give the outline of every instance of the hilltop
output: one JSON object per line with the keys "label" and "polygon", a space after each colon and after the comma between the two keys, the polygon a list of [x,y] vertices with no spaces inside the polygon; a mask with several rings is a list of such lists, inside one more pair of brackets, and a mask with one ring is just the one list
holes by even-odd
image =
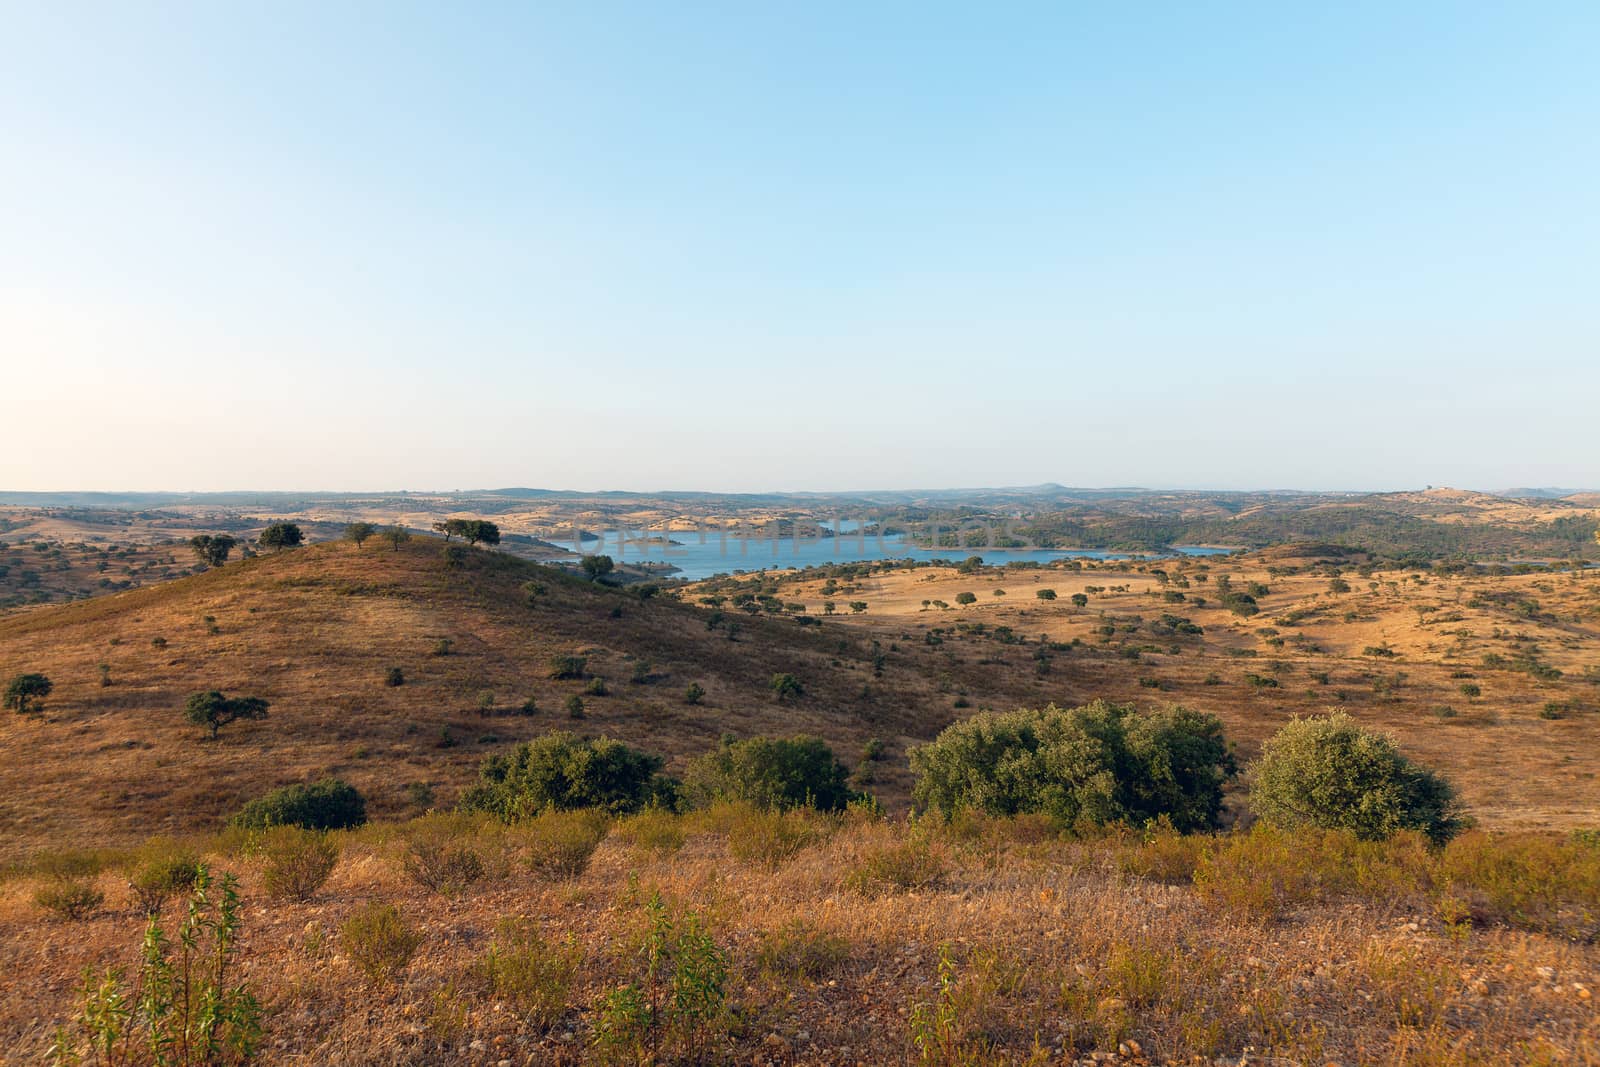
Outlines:
{"label": "hilltop", "polygon": [[[119,844],[152,834],[211,829],[243,800],[278,785],[338,774],[364,790],[375,817],[415,812],[425,796],[448,804],[486,755],[517,740],[562,727],[615,735],[678,762],[713,745],[721,734],[817,732],[848,758],[870,738],[883,737],[894,751],[906,736],[926,737],[950,719],[924,713],[932,687],[917,658],[901,657],[874,673],[871,643],[835,624],[803,626],[791,619],[723,616],[675,600],[600,586],[500,553],[471,549],[455,567],[441,556],[441,541],[420,536],[399,549],[332,542],[230,563],[219,569],[71,604],[31,608],[0,618],[0,674],[41,671],[56,683],[42,722],[9,714],[0,723],[0,741],[13,755],[0,770],[1,851],[11,856],[61,836]],[[209,688],[271,701],[268,720],[232,724],[212,743],[181,718],[186,696]],[[548,678],[551,656],[585,656],[585,679]],[[780,671],[800,678],[805,696],[776,704],[770,682]],[[575,723],[563,707],[573,694],[584,694],[585,719]],[[879,787],[891,798],[904,794],[904,780],[891,771]],[[702,704],[688,705],[683,692],[692,681],[706,690]],[[385,686],[386,672],[398,666],[405,684]],[[584,692],[595,678],[605,679],[603,697]]]}

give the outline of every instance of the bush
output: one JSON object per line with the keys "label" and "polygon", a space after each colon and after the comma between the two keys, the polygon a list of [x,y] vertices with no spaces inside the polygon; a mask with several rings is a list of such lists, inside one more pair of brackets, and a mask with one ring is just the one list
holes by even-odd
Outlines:
{"label": "bush", "polygon": [[692,799],[703,805],[715,799],[742,800],[762,808],[788,808],[808,806],[828,811],[842,810],[856,794],[847,785],[848,771],[824,741],[812,736],[802,735],[789,738],[759,737],[725,743],[716,750],[691,762],[686,773],[686,786]]}
{"label": "bush", "polygon": [[762,810],[743,805],[725,806],[713,813],[725,820],[730,853],[737,859],[746,862],[757,862],[774,869],[805,848],[824,839],[828,830],[815,815],[803,810]]}
{"label": "bush", "polygon": [[100,908],[104,901],[104,894],[89,881],[76,878],[57,877],[35,891],[34,903],[61,920],[72,921],[86,919]]}
{"label": "bush", "polygon": [[955,602],[960,605],[968,605],[976,602],[977,598],[973,592],[967,591],[957,592],[955,598]]}
{"label": "bush", "polygon": [[682,818],[671,812],[657,809],[649,809],[626,819],[616,827],[617,835],[642,851],[665,854],[675,853],[684,845],[687,835]]}
{"label": "bush", "polygon": [[262,828],[271,826],[290,825],[312,830],[347,829],[366,823],[365,799],[358,790],[339,779],[329,778],[309,785],[299,784],[279,788],[245,805],[230,821],[232,825],[245,828]]}
{"label": "bush", "polygon": [[691,682],[686,688],[684,694],[684,702],[689,705],[697,705],[701,703],[705,695],[705,689],[698,683]]}
{"label": "bush", "polygon": [[607,737],[588,739],[566,732],[555,732],[518,745],[509,753],[492,756],[481,765],[479,783],[468,790],[461,801],[464,809],[489,812],[506,821],[535,814],[548,807],[564,810],[595,807],[613,813],[632,813],[670,792],[672,784],[658,775],[664,760]]}
{"label": "bush", "polygon": [[1054,589],[1046,588],[1042,588],[1035,591],[1036,598],[1041,600],[1050,601],[1057,599],[1057,594]]}
{"label": "bush", "polygon": [[477,850],[461,842],[464,818],[439,815],[417,819],[410,828],[409,839],[402,860],[403,869],[409,878],[430,891],[450,896],[481,880],[487,871],[482,857]]}
{"label": "bush", "polygon": [[1306,826],[1346,830],[1365,840],[1386,838],[1401,830],[1418,830],[1437,844],[1448,840],[1463,827],[1453,788],[1440,775],[1416,765],[1399,752],[1391,738],[1365,730],[1342,712],[1326,717],[1295,719],[1264,744],[1261,757],[1250,769],[1250,806],[1264,822],[1290,829]]}
{"label": "bush", "polygon": [[506,1000],[517,1006],[535,1026],[545,1030],[554,1025],[566,1011],[571,983],[584,953],[571,937],[560,947],[552,945],[543,938],[534,922],[521,919],[505,919],[497,925],[494,939],[476,969],[493,996]]}
{"label": "bush", "polygon": [[910,891],[936,887],[943,882],[947,872],[943,854],[932,845],[926,833],[916,832],[903,840],[869,851],[861,863],[846,875],[845,882],[848,887],[864,893],[873,893],[888,890]]}
{"label": "bush", "polygon": [[803,696],[804,688],[801,682],[793,674],[785,673],[773,674],[769,686],[776,700],[780,703]]}
{"label": "bush", "polygon": [[136,861],[130,875],[130,886],[141,909],[147,914],[156,914],[169,898],[193,888],[201,870],[199,856],[191,850],[163,842],[150,842],[143,851],[143,856]]}
{"label": "bush", "polygon": [[585,677],[586,667],[587,662],[586,657],[575,655],[557,655],[551,657],[548,663],[548,677],[555,680],[578,679]]}
{"label": "bush", "polygon": [[37,673],[23,673],[13,677],[8,684],[3,697],[4,706],[21,714],[37,714],[42,712],[44,698],[50,694],[53,688],[53,683],[47,676]]}
{"label": "bush", "polygon": [[388,984],[406,968],[420,943],[420,937],[406,922],[394,905],[371,901],[357,911],[341,925],[341,940],[345,953],[373,985]]}
{"label": "bush", "polygon": [[270,897],[302,902],[310,900],[327,881],[338,862],[340,848],[326,833],[307,830],[292,826],[277,826],[265,832],[258,847],[264,859],[263,884]]}
{"label": "bush", "polygon": [[1009,713],[982,713],[945,729],[932,743],[913,750],[910,763],[918,777],[913,797],[920,808],[939,811],[947,818],[965,806],[999,816],[1038,811],[1068,824],[1124,821],[1137,826],[1165,816],[1180,832],[1215,827],[1221,808],[1223,785],[1237,770],[1216,717],[1180,708],[1142,715],[1129,706],[1099,702],[1066,711],[1055,706]]}
{"label": "bush", "polygon": [[597,811],[570,811],[546,810],[518,824],[517,833],[524,845],[524,859],[531,870],[541,877],[554,880],[578,877],[587,869],[593,854],[608,833],[609,821]]}
{"label": "bush", "polygon": [[403,685],[405,680],[403,670],[399,667],[390,667],[385,674],[384,684],[389,687],[399,687]]}

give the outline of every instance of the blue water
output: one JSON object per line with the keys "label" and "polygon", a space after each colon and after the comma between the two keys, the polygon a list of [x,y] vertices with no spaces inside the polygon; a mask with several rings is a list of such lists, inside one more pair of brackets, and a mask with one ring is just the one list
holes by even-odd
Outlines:
{"label": "blue water", "polygon": [[[697,581],[721,573],[802,567],[890,559],[963,559],[977,555],[988,565],[1000,566],[1013,561],[1047,563],[1062,559],[1081,558],[1102,560],[1130,558],[1128,554],[1098,551],[1033,549],[1007,550],[941,548],[936,550],[909,545],[904,535],[844,535],[830,538],[802,537],[743,536],[715,531],[662,533],[611,529],[601,533],[598,540],[584,540],[580,548],[569,539],[550,541],[577,554],[609,554],[616,562],[666,564],[678,569],[669,576]],[[1198,556],[1226,554],[1231,548],[1176,546],[1173,553]],[[668,537],[677,544],[663,544],[662,537]]]}

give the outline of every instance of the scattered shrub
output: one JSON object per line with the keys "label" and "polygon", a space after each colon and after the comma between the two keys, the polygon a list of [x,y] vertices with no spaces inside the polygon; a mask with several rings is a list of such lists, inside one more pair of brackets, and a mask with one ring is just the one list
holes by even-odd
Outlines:
{"label": "scattered shrub", "polygon": [[420,936],[411,928],[393,905],[372,900],[364,905],[342,924],[340,931],[344,952],[373,985],[387,985],[406,969],[420,942]]}
{"label": "scattered shrub", "polygon": [[554,680],[579,679],[585,677],[587,660],[585,656],[574,655],[557,655],[551,657],[548,663],[548,677]]}
{"label": "scattered shrub", "polygon": [[585,695],[596,696],[606,696],[608,693],[604,677],[597,676],[589,680],[583,691]]}
{"label": "scattered shrub", "polygon": [[476,969],[492,994],[517,1006],[530,1022],[541,1029],[547,1029],[558,1021],[568,1008],[568,999],[572,981],[583,955],[581,948],[570,936],[561,946],[552,945],[543,938],[534,922],[522,919],[504,919],[497,925],[493,941]]}
{"label": "scattered shrub", "polygon": [[365,800],[361,793],[352,786],[338,779],[328,778],[308,785],[298,784],[279,788],[245,805],[230,821],[232,825],[245,828],[260,828],[282,825],[295,826],[312,830],[346,829],[366,823]]}
{"label": "scattered shrub", "polygon": [[384,684],[389,687],[399,687],[403,685],[405,681],[403,670],[397,666],[388,669],[385,675]]}
{"label": "scattered shrub", "polygon": [[1347,830],[1364,839],[1384,838],[1402,830],[1416,830],[1441,844],[1463,827],[1453,788],[1440,775],[1416,765],[1399,752],[1391,738],[1365,730],[1342,712],[1323,718],[1295,719],[1264,744],[1261,757],[1250,769],[1250,807],[1266,822],[1286,828],[1309,826]]}
{"label": "scattered shrub", "polygon": [[648,852],[667,854],[679,851],[688,836],[682,818],[668,811],[656,809],[650,809],[628,817],[616,825],[615,833],[635,847]]}
{"label": "scattered shrub", "polygon": [[90,880],[57,876],[36,890],[33,896],[34,903],[60,920],[75,921],[85,919],[99,910],[104,901],[104,895]]}
{"label": "scattered shrub", "polygon": [[684,703],[691,705],[697,705],[701,703],[705,695],[705,689],[698,683],[691,682],[686,688],[684,695]]}
{"label": "scattered shrub", "polygon": [[861,892],[872,893],[887,890],[910,891],[936,887],[943,882],[948,870],[943,854],[931,841],[927,833],[918,831],[910,834],[902,840],[870,850],[859,864],[846,875],[845,886]]}
{"label": "scattered shrub", "polygon": [[327,833],[287,825],[274,827],[264,832],[257,846],[264,859],[263,885],[270,897],[304,902],[311,899],[327,881],[338,862],[340,848]]}
{"label": "scattered shrub", "polygon": [[593,810],[567,811],[551,809],[519,822],[516,833],[523,845],[525,862],[532,871],[541,877],[553,880],[575,878],[586,870],[594,852],[608,833],[610,823],[605,816]]}
{"label": "scattered shrub", "polygon": [[737,859],[747,862],[757,862],[771,868],[776,868],[803,849],[826,838],[826,829],[816,816],[803,809],[783,810],[764,810],[741,804],[724,806],[714,813],[726,826],[730,853]]}
{"label": "scattered shrub", "polygon": [[779,673],[772,676],[769,687],[777,702],[782,703],[792,699],[796,699],[804,695],[804,688],[801,682],[792,674],[786,673]]}
{"label": "scattered shrub", "polygon": [[564,706],[569,718],[576,720],[583,720],[587,714],[584,702],[580,696],[574,694],[565,699]]}
{"label": "scattered shrub", "polygon": [[416,820],[408,829],[408,841],[402,859],[403,870],[411,880],[435,893],[450,897],[484,878],[486,871],[484,860],[478,851],[463,841],[465,827],[461,818],[437,814]]}
{"label": "scattered shrub", "polygon": [[147,914],[155,914],[169,898],[193,889],[202,868],[198,855],[191,850],[166,842],[153,841],[146,845],[131,871],[129,884],[140,907]]}

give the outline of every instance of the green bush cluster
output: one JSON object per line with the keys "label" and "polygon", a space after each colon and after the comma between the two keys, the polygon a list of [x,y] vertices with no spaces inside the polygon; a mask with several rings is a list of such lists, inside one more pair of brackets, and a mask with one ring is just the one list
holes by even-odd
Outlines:
{"label": "green bush cluster", "polygon": [[912,769],[918,776],[913,796],[920,807],[950,816],[963,807],[1003,816],[1033,811],[1048,814],[1067,824],[1125,822],[1136,826],[1165,816],[1178,830],[1204,830],[1218,824],[1224,784],[1237,770],[1217,717],[1180,708],[1144,715],[1129,706],[1098,701],[1085,706],[981,714],[948,727],[934,741],[911,752]]}
{"label": "green bush cluster", "polygon": [[548,807],[562,810],[597,808],[616,815],[638,811],[654,802],[672,806],[676,797],[676,782],[659,774],[664,760],[607,737],[589,739],[567,732],[555,732],[518,745],[512,752],[492,756],[481,766],[479,782],[465,793],[462,808],[488,812],[507,822],[535,814]]}
{"label": "green bush cluster", "polygon": [[246,804],[230,821],[234,826],[250,829],[287,825],[312,830],[346,829],[364,824],[366,820],[365,799],[358,790],[339,779],[328,778],[311,784],[297,784],[280,788]]}
{"label": "green bush cluster", "polygon": [[685,773],[686,793],[700,805],[717,799],[742,800],[761,808],[783,809],[806,806],[828,811],[842,810],[856,795],[847,784],[849,772],[825,742],[815,736],[803,735],[787,738],[756,737],[742,740],[726,740],[718,749],[693,761]]}

